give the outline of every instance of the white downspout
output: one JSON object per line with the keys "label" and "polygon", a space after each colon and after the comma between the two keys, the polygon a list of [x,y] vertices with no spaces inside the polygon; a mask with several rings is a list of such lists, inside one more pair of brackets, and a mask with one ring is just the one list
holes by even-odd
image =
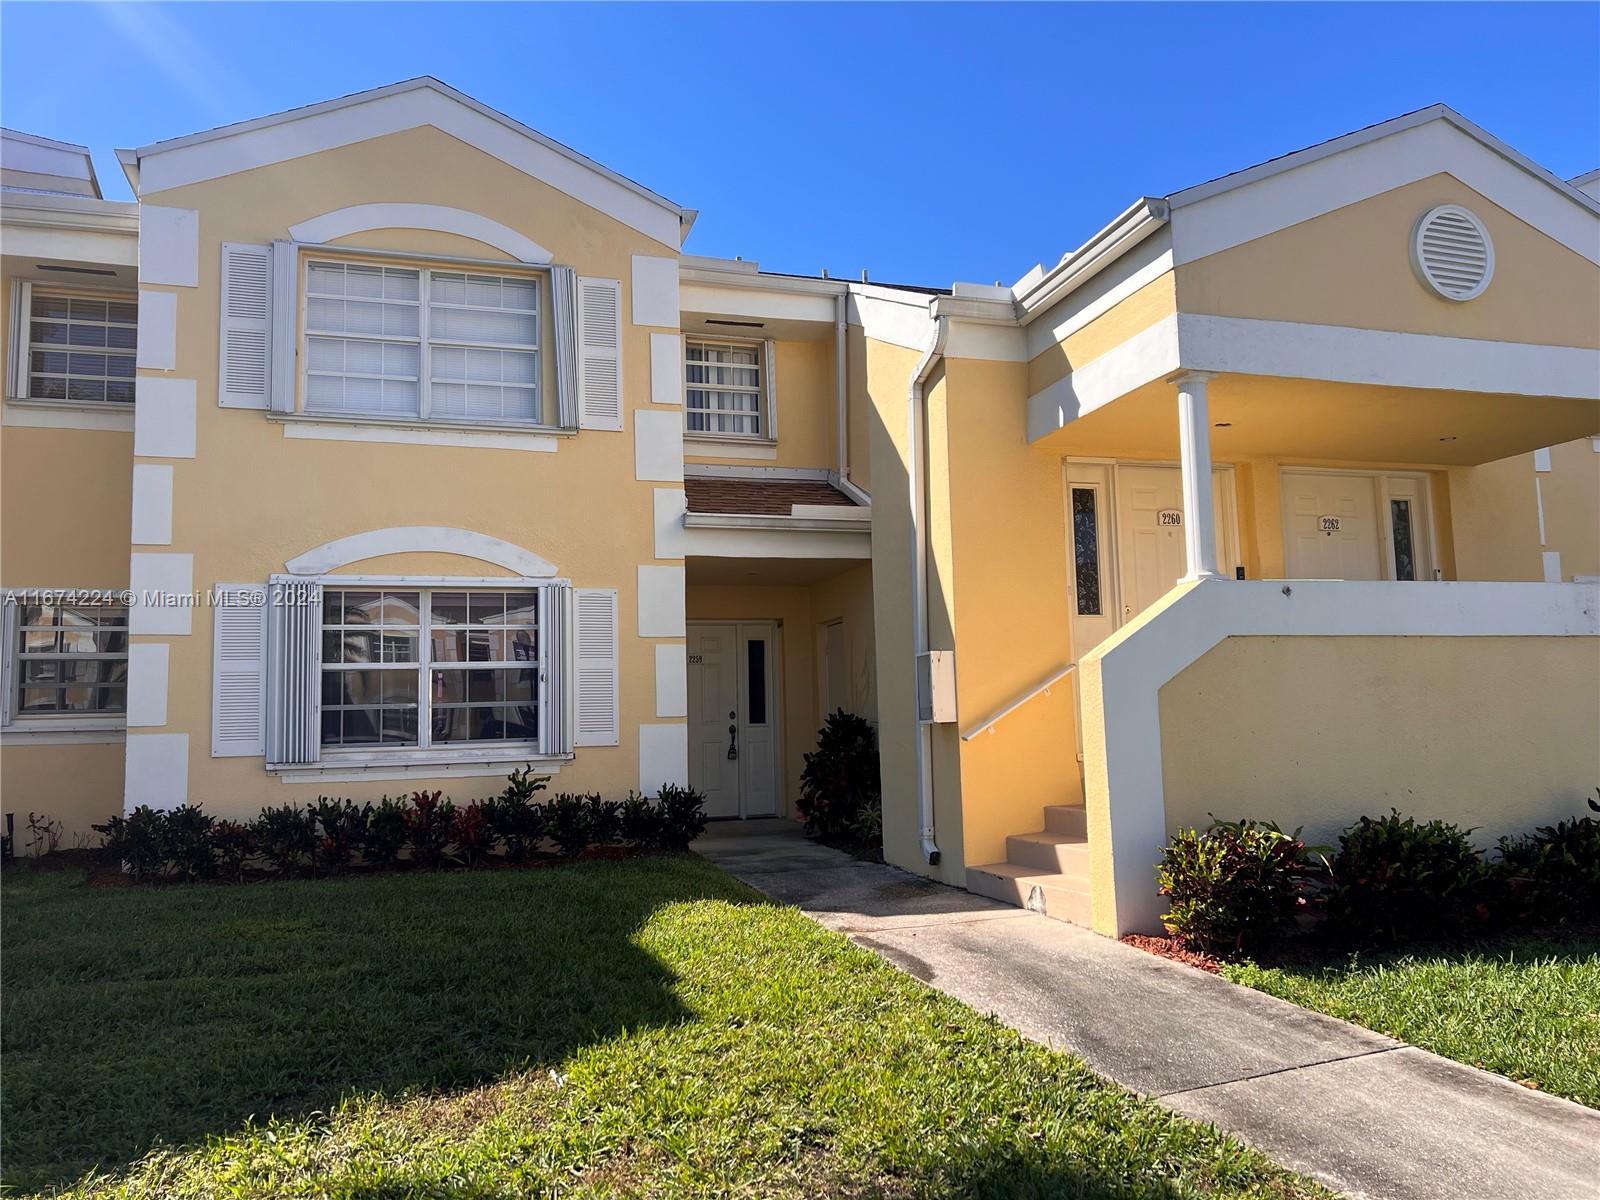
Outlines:
{"label": "white downspout", "polygon": [[841,481],[849,481],[850,467],[848,440],[848,428],[847,321],[848,291],[841,291],[835,302],[837,437],[837,471]]}
{"label": "white downspout", "polygon": [[[929,651],[928,584],[926,521],[926,480],[923,465],[925,428],[924,385],[941,358],[948,331],[948,318],[938,317],[933,338],[914,370],[908,393],[908,433],[907,454],[913,548],[912,604],[916,655],[921,656]],[[919,803],[921,851],[929,865],[939,865],[941,853],[936,841],[932,770],[931,723],[921,721],[919,710],[917,725],[916,783]]]}

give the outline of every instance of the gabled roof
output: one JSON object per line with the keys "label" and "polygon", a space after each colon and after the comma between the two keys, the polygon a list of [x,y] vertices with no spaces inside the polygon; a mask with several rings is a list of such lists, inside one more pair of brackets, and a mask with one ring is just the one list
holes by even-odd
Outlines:
{"label": "gabled roof", "polygon": [[1178,208],[1404,131],[1434,121],[1445,121],[1518,167],[1567,195],[1577,203],[1600,215],[1600,203],[1446,105],[1438,103],[1348,133],[1173,193],[1165,198],[1173,208]]}
{"label": "gabled roof", "polygon": [[56,177],[71,185],[60,189],[48,188],[25,189],[44,194],[87,195],[96,200],[102,197],[91,154],[87,146],[57,140],[8,128],[0,128],[0,168],[48,178]]}
{"label": "gabled roof", "polygon": [[[622,220],[676,247],[687,233],[695,213],[431,76],[423,76],[286,111],[116,152],[136,192],[161,190],[278,162],[431,123],[513,165],[591,204],[595,189],[582,187],[583,176],[627,196],[625,201],[595,206]],[[670,218],[677,230],[673,239],[661,238],[661,218]],[[648,210],[658,215],[654,222],[641,215]]]}

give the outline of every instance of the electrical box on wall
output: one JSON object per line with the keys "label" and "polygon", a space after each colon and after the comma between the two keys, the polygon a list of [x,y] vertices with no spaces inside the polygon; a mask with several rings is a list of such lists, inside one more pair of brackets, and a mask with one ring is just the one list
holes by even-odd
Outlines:
{"label": "electrical box on wall", "polygon": [[930,651],[917,656],[917,676],[918,718],[920,722],[949,723],[957,721],[954,651]]}

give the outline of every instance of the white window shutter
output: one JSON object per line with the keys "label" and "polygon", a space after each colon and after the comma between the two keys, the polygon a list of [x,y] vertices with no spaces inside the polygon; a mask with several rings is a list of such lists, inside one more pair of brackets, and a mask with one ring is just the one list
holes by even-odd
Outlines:
{"label": "white window shutter", "polygon": [[577,280],[577,319],[579,407],[579,429],[623,430],[623,408],[621,346],[621,283],[617,280],[579,276]]}
{"label": "white window shutter", "polygon": [[14,694],[17,684],[18,626],[18,608],[21,601],[20,594],[0,595],[0,727],[10,726],[13,714]]}
{"label": "white window shutter", "polygon": [[569,711],[570,686],[573,676],[569,666],[571,659],[570,614],[572,588],[563,584],[553,584],[540,588],[539,637],[542,650],[542,676],[540,746],[542,754],[553,755],[570,753],[572,749],[572,727]]}
{"label": "white window shutter", "polygon": [[777,439],[776,352],[774,339],[765,339],[763,347],[763,360],[762,379],[765,402],[764,406],[762,436],[769,439]]}
{"label": "white window shutter", "polygon": [[558,406],[558,425],[564,429],[576,429],[578,425],[578,350],[576,324],[576,277],[572,267],[554,266],[551,271],[552,310],[555,327],[555,354]]}
{"label": "white window shutter", "polygon": [[618,594],[616,589],[574,588],[575,667],[575,746],[618,745],[620,741],[618,641]]}
{"label": "white window shutter", "polygon": [[267,588],[261,585],[219,585],[213,625],[212,757],[261,756],[265,753]]}
{"label": "white window shutter", "polygon": [[9,363],[8,397],[19,399],[27,398],[29,377],[28,348],[31,338],[31,299],[32,285],[30,281],[14,279],[12,283],[10,327],[8,331],[8,341],[11,351]]}
{"label": "white window shutter", "polygon": [[269,589],[267,617],[267,763],[274,765],[310,764],[320,760],[320,701],[322,590],[321,585],[297,579],[274,578]]}
{"label": "white window shutter", "polygon": [[222,247],[221,320],[218,404],[223,407],[265,409],[269,407],[271,364],[271,336],[272,264],[269,246],[224,242]]}

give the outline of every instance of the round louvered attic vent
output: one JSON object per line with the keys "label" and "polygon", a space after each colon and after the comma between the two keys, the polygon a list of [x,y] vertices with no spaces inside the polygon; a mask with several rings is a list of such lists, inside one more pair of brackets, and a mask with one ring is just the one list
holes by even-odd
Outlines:
{"label": "round louvered attic vent", "polygon": [[1471,211],[1457,205],[1445,204],[1429,210],[1419,220],[1412,239],[1412,261],[1417,273],[1424,283],[1443,298],[1454,301],[1468,301],[1480,295],[1488,285],[1494,272],[1494,250],[1488,231]]}

